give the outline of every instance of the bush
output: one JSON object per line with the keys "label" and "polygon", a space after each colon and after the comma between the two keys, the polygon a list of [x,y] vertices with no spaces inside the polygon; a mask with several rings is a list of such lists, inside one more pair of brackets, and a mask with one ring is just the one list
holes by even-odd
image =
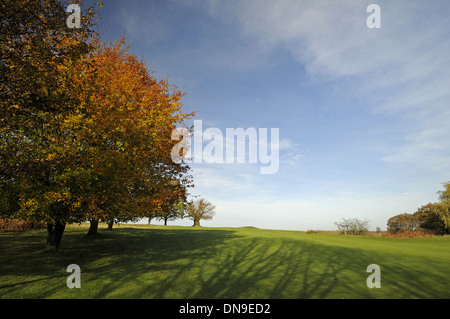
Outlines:
{"label": "bush", "polygon": [[36,223],[21,220],[13,219],[0,219],[0,233],[10,232],[14,232],[27,231],[35,229],[41,229],[46,227],[46,224],[42,222]]}
{"label": "bush", "polygon": [[404,230],[394,233],[383,233],[382,237],[397,238],[404,238],[423,237],[432,237],[437,235],[431,232],[427,231],[415,230]]}
{"label": "bush", "polygon": [[315,230],[309,230],[305,232],[307,233],[305,234],[316,234],[319,232]]}

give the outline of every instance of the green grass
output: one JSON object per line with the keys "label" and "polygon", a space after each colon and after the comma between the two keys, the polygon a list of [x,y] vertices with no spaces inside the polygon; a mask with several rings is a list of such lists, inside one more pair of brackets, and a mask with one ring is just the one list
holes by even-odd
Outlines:
{"label": "green grass", "polygon": [[[102,225],[97,236],[85,239],[87,226],[67,226],[59,252],[45,251],[46,230],[0,234],[0,298],[250,298],[283,298],[287,299],[310,298],[344,298],[348,299],[365,298],[450,298],[450,237],[411,238],[355,237],[336,234],[309,234],[293,231],[262,230],[251,227],[237,228],[201,228],[166,226],[134,226],[122,225],[109,232]],[[81,289],[69,289],[66,285],[67,274],[66,269],[69,264],[78,264],[81,268]],[[381,288],[369,289],[365,282],[369,275],[366,271],[368,264],[378,264],[381,268]]]}

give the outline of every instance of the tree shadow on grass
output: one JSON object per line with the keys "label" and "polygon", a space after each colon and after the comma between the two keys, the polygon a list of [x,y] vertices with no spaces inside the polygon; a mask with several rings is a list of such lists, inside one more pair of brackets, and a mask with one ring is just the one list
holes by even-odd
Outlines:
{"label": "tree shadow on grass", "polygon": [[[368,250],[319,244],[308,241],[282,239],[278,240],[258,238],[244,239],[234,246],[215,253],[215,258],[211,258],[198,268],[197,280],[201,282],[201,293],[189,297],[204,298],[263,298],[280,299],[369,298],[449,298],[449,293],[445,283],[449,283],[446,269],[449,265],[442,264],[434,260],[419,262],[413,257],[395,256]],[[373,263],[379,264],[382,270],[382,289],[369,289],[366,280],[371,273],[367,273],[367,266]]]}
{"label": "tree shadow on grass", "polygon": [[[203,232],[187,231],[182,234],[163,230],[152,239],[166,244],[154,246],[144,255],[129,249],[120,257],[129,260],[128,265],[115,269],[123,274],[121,279],[104,285],[102,290],[94,296],[101,298],[115,297],[120,298],[225,298],[315,299],[334,298],[447,298],[445,287],[436,288],[436,284],[447,281],[446,266],[430,261],[433,267],[440,266],[440,271],[429,272],[424,266],[405,268],[412,263],[414,258],[388,255],[368,250],[319,244],[308,240],[272,239],[261,237],[249,238],[221,232],[218,239],[215,230]],[[367,266],[373,263],[379,263],[383,271],[382,279],[383,289],[369,289],[365,281],[370,274],[366,272]]]}
{"label": "tree shadow on grass", "polygon": [[[145,229],[120,227],[111,232],[100,231],[98,235],[84,238],[85,229],[70,228],[65,232],[61,249],[57,252],[45,250],[46,231],[9,234],[0,236],[0,246],[2,250],[0,257],[0,295],[5,298],[9,296],[20,297],[22,289],[24,298],[48,298],[54,296],[58,297],[58,291],[67,289],[66,280],[70,273],[66,272],[67,265],[76,264],[80,266],[82,274],[82,282],[91,285],[96,285],[96,280],[102,289],[92,289],[88,297],[101,298],[105,297],[115,290],[121,290],[126,299],[127,292],[122,290],[120,285],[124,285],[137,277],[144,272],[166,270],[171,266],[167,263],[172,263],[179,259],[192,257],[192,251],[222,244],[228,239],[237,237],[233,231],[224,230],[190,229]],[[131,294],[130,298],[137,297]]]}
{"label": "tree shadow on grass", "polygon": [[227,250],[217,254],[219,260],[214,271],[207,271],[206,266],[198,274],[202,281],[202,291],[220,298],[268,298],[272,299],[289,298],[325,298],[336,284],[336,277],[340,270],[338,265],[332,261],[337,258],[331,254],[323,255],[321,247],[306,241],[278,240],[264,240],[260,238],[255,238],[244,241],[232,250]]}
{"label": "tree shadow on grass", "polygon": [[[39,250],[35,251],[36,247],[29,239],[37,240],[42,234],[35,233],[27,240],[26,236],[9,237],[9,244],[0,235],[0,244],[5,244],[9,256],[2,254],[0,276],[32,276],[21,284],[17,282],[0,283],[0,293],[7,297],[25,286],[41,285],[41,289],[32,290],[27,294],[37,298],[219,298],[270,298],[274,299],[341,298],[449,298],[448,286],[447,265],[433,259],[417,261],[416,257],[401,256],[375,251],[338,246],[327,245],[304,239],[245,237],[233,230],[211,229],[141,229],[120,227],[112,232],[102,232],[96,237],[81,239],[82,234],[79,230],[69,231],[65,236],[63,249],[55,254]],[[70,290],[64,285],[68,274],[64,270],[72,263],[78,264],[82,271],[82,288]],[[382,289],[369,289],[365,282],[370,273],[366,273],[367,266],[373,263],[380,264],[382,271]],[[52,276],[61,277],[59,282],[51,281]]]}

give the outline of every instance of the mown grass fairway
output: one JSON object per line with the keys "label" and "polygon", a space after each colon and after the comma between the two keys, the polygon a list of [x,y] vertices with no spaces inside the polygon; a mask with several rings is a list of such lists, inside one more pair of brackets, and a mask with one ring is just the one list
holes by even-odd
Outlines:
{"label": "mown grass fairway", "polygon": [[[109,232],[100,226],[98,236],[85,239],[81,237],[87,233],[87,226],[68,226],[64,235],[60,252],[50,252],[45,250],[46,231],[0,234],[0,298],[226,298],[352,298],[450,298],[450,237],[414,238],[353,237],[334,234],[308,234],[304,232],[265,230],[251,228],[200,228],[165,226],[134,226],[122,225]],[[69,289],[66,285],[67,274],[66,269],[69,264],[78,264],[81,268],[81,289]],[[369,289],[365,282],[369,275],[366,271],[368,264],[378,264],[381,268],[381,288]]]}

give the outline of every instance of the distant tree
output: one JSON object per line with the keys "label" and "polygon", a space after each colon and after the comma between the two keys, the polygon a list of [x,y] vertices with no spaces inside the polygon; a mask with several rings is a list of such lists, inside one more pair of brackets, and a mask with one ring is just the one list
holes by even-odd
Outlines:
{"label": "distant tree", "polygon": [[193,220],[194,221],[194,225],[192,226],[200,226],[200,220],[203,219],[212,219],[215,214],[215,207],[211,203],[204,199],[199,199],[189,204],[188,204],[186,208],[185,217],[186,217]]}
{"label": "distant tree", "polygon": [[392,234],[395,234],[404,231],[413,231],[419,228],[419,222],[416,216],[412,214],[406,213],[402,213],[404,214],[399,214],[392,217],[387,221],[387,231]]}
{"label": "distant tree", "polygon": [[356,235],[360,235],[368,232],[369,224],[369,222],[365,220],[361,220],[357,218],[351,218],[347,219],[343,218],[340,222],[335,222],[336,226],[337,226],[339,231],[346,234]]}

